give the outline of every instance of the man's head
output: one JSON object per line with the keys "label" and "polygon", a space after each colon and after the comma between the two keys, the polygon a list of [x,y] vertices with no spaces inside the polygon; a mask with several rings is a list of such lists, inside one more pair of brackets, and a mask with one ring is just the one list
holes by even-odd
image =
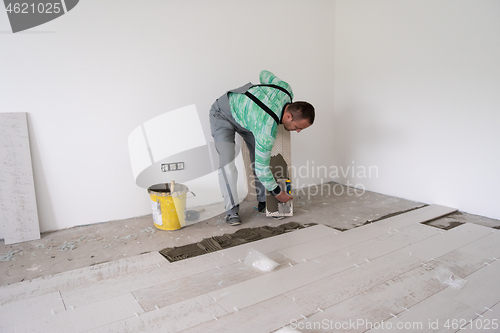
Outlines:
{"label": "man's head", "polygon": [[297,133],[313,124],[315,116],[315,112],[314,108],[311,104],[302,101],[298,101],[290,104],[286,106],[283,116],[282,123],[287,131],[296,131]]}

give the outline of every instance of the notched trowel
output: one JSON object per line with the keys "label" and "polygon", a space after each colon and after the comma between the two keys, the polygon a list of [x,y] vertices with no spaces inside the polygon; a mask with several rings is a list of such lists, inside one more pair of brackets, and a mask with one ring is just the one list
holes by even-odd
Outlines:
{"label": "notched trowel", "polygon": [[[292,200],[287,201],[286,203],[278,202],[278,211],[281,216],[292,213],[291,212],[291,206]],[[287,179],[281,179],[277,181],[282,191],[286,191],[287,194],[291,195],[291,181]]]}
{"label": "notched trowel", "polygon": [[[291,183],[289,174],[288,165],[282,155],[279,153],[275,156],[271,156],[270,163],[270,168],[276,181],[280,187],[281,191],[286,191],[286,193],[291,194]],[[267,192],[266,199],[266,216],[271,217],[288,217],[293,216],[293,204],[292,200],[291,200],[284,204],[278,201],[275,196]]]}
{"label": "notched trowel", "polygon": [[[269,194],[266,200],[266,216],[273,217],[282,217],[293,216],[293,200],[290,200],[286,203],[282,203],[278,201],[275,197]],[[286,193],[291,194],[291,184],[290,180],[286,179],[278,179],[277,182],[280,187],[281,191],[286,191]]]}

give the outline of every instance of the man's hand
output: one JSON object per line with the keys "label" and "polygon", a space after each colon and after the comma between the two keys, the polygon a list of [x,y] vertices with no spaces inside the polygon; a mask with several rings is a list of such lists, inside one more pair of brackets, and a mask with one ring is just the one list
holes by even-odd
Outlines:
{"label": "man's hand", "polygon": [[281,191],[280,194],[276,195],[275,198],[279,201],[283,203],[289,202],[288,201],[293,199],[293,197],[285,192],[286,191]]}

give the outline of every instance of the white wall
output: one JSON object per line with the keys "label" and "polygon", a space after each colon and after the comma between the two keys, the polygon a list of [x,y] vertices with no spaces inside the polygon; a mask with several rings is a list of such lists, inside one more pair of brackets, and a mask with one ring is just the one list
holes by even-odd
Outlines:
{"label": "white wall", "polygon": [[[153,1],[83,0],[69,13],[55,20],[22,33],[14,34],[6,33],[10,28],[2,6],[0,13],[0,112],[28,112],[37,202],[42,232],[79,225],[133,217],[151,213],[146,191],[135,185],[128,156],[127,137],[131,131],[145,121],[165,112],[195,103],[208,131],[208,111],[213,101],[225,91],[250,81],[257,82],[260,69],[269,69],[292,85],[297,100],[310,100],[322,114],[323,120],[332,119],[331,96],[333,89],[333,2],[325,0],[233,1],[211,0]],[[298,166],[314,158],[326,164],[332,157],[309,149],[330,125],[324,121],[315,126],[315,130],[293,135],[293,162]],[[325,139],[325,147],[330,152],[334,144]]]}
{"label": "white wall", "polygon": [[500,156],[499,152],[500,132],[500,2],[483,0],[379,0],[375,1],[337,0],[335,10],[335,85],[334,104],[335,154],[333,160],[336,165],[377,166],[378,176],[364,179],[348,177],[341,179],[363,184],[370,190],[428,203],[435,203],[452,206],[464,211],[500,219]]}

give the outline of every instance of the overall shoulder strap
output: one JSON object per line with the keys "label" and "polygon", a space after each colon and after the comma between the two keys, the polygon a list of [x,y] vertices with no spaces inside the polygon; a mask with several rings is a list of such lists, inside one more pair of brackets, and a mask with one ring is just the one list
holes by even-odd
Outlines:
{"label": "overall shoulder strap", "polygon": [[[280,120],[276,114],[268,107],[261,101],[247,90],[244,94],[248,97],[253,101],[274,119],[278,125],[280,124]],[[282,87],[276,85],[268,84],[260,84],[258,85],[254,85],[251,87],[260,86],[265,86],[277,89],[285,93],[289,96],[290,100],[291,101],[292,101],[292,97],[290,93],[285,89]]]}
{"label": "overall shoulder strap", "polygon": [[260,86],[265,86],[274,88],[279,90],[285,93],[289,96],[290,100],[291,103],[292,101],[292,97],[290,93],[284,88],[283,87],[271,84],[257,84],[259,85],[254,85],[251,87]]}
{"label": "overall shoulder strap", "polygon": [[246,90],[245,95],[248,97],[253,101],[261,108],[273,118],[279,126],[280,122],[278,116],[268,107],[254,95],[247,91]]}

